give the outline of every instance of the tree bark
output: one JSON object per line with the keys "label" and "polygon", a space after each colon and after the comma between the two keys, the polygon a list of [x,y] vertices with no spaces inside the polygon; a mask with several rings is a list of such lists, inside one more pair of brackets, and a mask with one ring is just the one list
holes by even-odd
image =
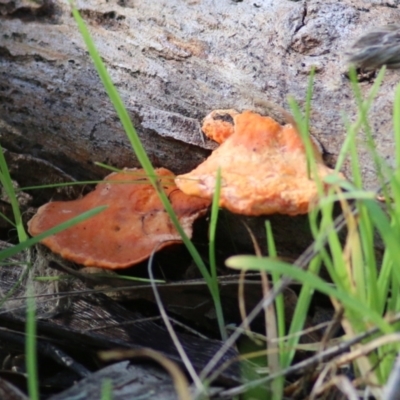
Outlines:
{"label": "tree bark", "polygon": [[[286,107],[287,96],[291,95],[303,105],[311,65],[317,70],[313,99],[312,121],[313,131],[329,154],[337,155],[345,134],[341,114],[342,110],[353,118],[356,110],[348,79],[344,75],[344,52],[355,38],[371,26],[393,22],[399,19],[398,1],[368,2],[347,0],[338,2],[271,0],[248,1],[174,0],[151,2],[136,0],[102,1],[95,0],[77,2],[103,59],[128,109],[147,151],[156,166],[164,166],[178,173],[188,171],[202,160],[215,145],[202,138],[199,121],[212,109],[234,107],[239,109],[250,108],[260,99],[268,99]],[[138,165],[130,146],[90,59],[66,0],[15,1],[1,0],[0,5],[0,117],[17,131],[2,126],[1,144],[16,152],[30,154],[51,162],[77,178],[88,178],[105,173],[91,163],[98,161],[121,167]],[[385,159],[392,158],[391,108],[394,88],[398,81],[398,71],[389,71],[372,112],[372,126],[376,129],[379,151]],[[374,185],[376,181],[372,163],[368,158],[363,164],[363,171],[367,184]],[[364,82],[362,88],[366,94],[372,83]],[[362,157],[367,158],[367,152],[361,149]]]}
{"label": "tree bark", "polygon": [[[304,105],[310,69],[316,67],[311,120],[312,131],[334,162],[346,135],[341,112],[354,119],[357,106],[346,74],[345,51],[356,38],[372,26],[392,23],[400,19],[399,0],[372,1],[352,0],[334,1],[244,0],[163,0],[151,2],[142,0],[76,1],[78,9],[88,25],[97,47],[126,106],[143,143],[154,165],[168,168],[177,173],[187,172],[200,163],[216,145],[201,137],[200,120],[215,108],[253,108],[262,98],[286,107],[289,94]],[[96,178],[107,173],[92,163],[97,161],[121,168],[140,166],[95,70],[74,20],[67,0],[0,0],[0,138],[3,146],[16,153],[24,153],[47,161],[78,179]],[[394,89],[399,79],[399,71],[388,71],[371,112],[371,121],[380,155],[389,162],[393,162],[392,106]],[[366,187],[374,188],[378,183],[373,162],[361,138],[359,152]],[[370,79],[360,84],[363,94],[367,94],[374,80]],[[349,176],[349,166],[345,165],[344,172]]]}

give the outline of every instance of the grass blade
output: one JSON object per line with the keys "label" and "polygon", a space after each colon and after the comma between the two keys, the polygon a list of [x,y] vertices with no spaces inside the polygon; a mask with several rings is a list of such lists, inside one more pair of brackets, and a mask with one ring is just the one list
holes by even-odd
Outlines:
{"label": "grass blade", "polygon": [[[222,307],[216,301],[216,297],[214,297],[214,292],[215,284],[206,266],[197,250],[181,226],[169,200],[157,179],[155,171],[150,160],[130,119],[129,115],[119,94],[113,83],[99,54],[92,40],[89,32],[77,9],[71,0],[72,9],[72,13],[77,23],[80,32],[106,91],[118,115],[137,158],[145,171],[149,180],[157,192],[163,205],[169,216],[174,226],[179,234],[206,282],[213,298],[215,309]],[[220,328],[224,323],[219,312],[217,315],[218,321]],[[221,336],[226,335],[221,330]]]}
{"label": "grass blade", "polygon": [[24,250],[33,245],[38,243],[42,240],[47,237],[58,233],[101,212],[108,207],[106,206],[101,206],[93,209],[89,211],[83,213],[73,218],[72,219],[54,227],[43,233],[27,240],[14,246],[1,251],[0,254],[0,260],[3,260],[16,254]]}
{"label": "grass blade", "polygon": [[35,317],[36,311],[35,300],[32,294],[32,289],[29,285],[28,292],[27,302],[26,323],[26,338],[25,347],[26,365],[28,385],[28,392],[30,400],[39,400],[39,390],[38,383],[39,385],[38,372],[36,344],[36,321]]}
{"label": "grass blade", "polygon": [[336,298],[349,309],[352,310],[364,319],[367,318],[374,323],[385,333],[390,333],[394,332],[394,328],[379,315],[375,311],[367,309],[363,303],[342,289],[336,288],[322,280],[322,279],[310,272],[302,270],[286,263],[274,260],[270,260],[266,258],[261,259],[255,256],[235,256],[229,258],[226,262],[226,266],[236,269],[254,270],[258,271],[262,270],[272,272],[278,272],[288,276],[304,284],[308,283],[312,288],[325,294]]}

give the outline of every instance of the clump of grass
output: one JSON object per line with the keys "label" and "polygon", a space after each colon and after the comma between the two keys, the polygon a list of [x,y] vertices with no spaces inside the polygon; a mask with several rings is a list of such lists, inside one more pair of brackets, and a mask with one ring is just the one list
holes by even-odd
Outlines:
{"label": "clump of grass", "polygon": [[[331,184],[331,189],[325,194],[321,192],[321,198],[317,208],[310,213],[310,224],[314,237],[314,256],[305,270],[277,260],[273,257],[236,256],[228,260],[227,265],[233,268],[249,270],[266,271],[288,277],[303,284],[289,333],[290,334],[301,331],[310,304],[312,293],[316,290],[329,295],[337,312],[344,311],[341,323],[348,339],[366,331],[373,326],[377,327],[382,340],[378,346],[362,351],[376,336],[372,337],[356,347],[360,350],[360,356],[353,361],[362,383],[361,387],[367,387],[377,398],[381,398],[381,388],[387,380],[400,345],[392,336],[396,329],[389,319],[400,309],[400,260],[397,255],[400,241],[400,177],[399,168],[391,170],[378,155],[368,120],[369,109],[382,81],[385,70],[381,69],[366,100],[362,99],[354,71],[351,72],[351,80],[358,106],[358,116],[355,122],[347,124],[347,135],[338,159],[336,170],[338,171],[346,158],[350,159],[352,170],[352,183],[347,182],[337,176],[326,177],[326,182]],[[392,201],[387,194],[385,210],[376,198],[376,193],[364,190],[356,142],[356,136],[362,128],[367,138],[367,144],[377,169],[379,178],[386,194],[391,193]],[[396,89],[393,115],[395,138],[396,165],[400,166],[400,86]],[[286,369],[292,362],[299,336],[287,340],[280,350],[281,369]],[[347,235],[344,241],[340,239],[339,233],[334,227],[333,206],[335,202],[340,202],[347,231]],[[307,148],[307,124],[300,114],[297,106],[292,102],[294,114]],[[380,265],[375,252],[377,234],[384,243],[384,254]],[[322,262],[327,269],[333,284],[326,282],[317,275]],[[306,151],[311,175],[313,175],[313,165],[312,152]],[[387,187],[384,181],[384,173],[389,175]]]}
{"label": "clump of grass", "polygon": [[[40,241],[46,237],[57,233],[74,225],[104,210],[106,207],[98,207],[53,228],[45,233],[29,239],[24,227],[15,190],[11,178],[2,147],[0,146],[0,181],[11,204],[14,218],[14,222],[10,221],[16,228],[18,235],[19,244],[0,251],[0,262],[18,253],[27,249]],[[34,400],[39,399],[38,379],[36,353],[36,336],[35,305],[34,294],[28,286],[27,291],[28,295],[27,299],[26,340],[26,365],[28,380],[28,391],[30,398]],[[0,308],[11,297],[15,290],[25,279],[29,271],[30,265],[28,256],[25,270],[13,287],[0,301]]]}

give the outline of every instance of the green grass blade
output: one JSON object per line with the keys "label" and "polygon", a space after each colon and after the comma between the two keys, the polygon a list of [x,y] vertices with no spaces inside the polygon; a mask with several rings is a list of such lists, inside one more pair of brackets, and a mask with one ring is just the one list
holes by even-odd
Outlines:
{"label": "green grass blade", "polygon": [[[283,293],[277,296],[275,303],[276,307],[278,329],[278,333],[279,337],[283,337],[286,333],[285,318],[285,309]],[[265,224],[266,230],[267,244],[268,252],[269,256],[273,258],[278,256],[275,243],[271,224],[268,219]],[[279,280],[282,274],[274,273],[273,272],[272,277],[273,285],[275,286]],[[282,346],[282,343],[279,344]]]}
{"label": "green grass blade", "polygon": [[[104,64],[91,38],[88,30],[76,7],[72,3],[72,12],[84,41],[106,91],[118,115],[137,158],[145,171],[149,180],[157,192],[164,207],[179,234],[206,282],[215,302],[215,298],[213,294],[213,289],[215,285],[211,276],[206,266],[197,250],[184,231],[164,191],[161,187],[156,177],[155,171],[149,159],[137,133],[131,121],[128,113],[118,92],[113,84]],[[225,323],[220,319],[217,324],[221,326]],[[215,303],[215,308],[219,308],[221,306]]]}
{"label": "green grass blade", "polygon": [[382,312],[379,305],[383,303],[383,298],[378,286],[378,268],[375,255],[374,242],[374,227],[371,219],[369,216],[368,211],[363,204],[364,203],[359,202],[359,212],[360,218],[358,219],[359,223],[360,239],[361,239],[364,261],[360,267],[361,271],[358,273],[362,274],[365,273],[366,285],[365,290],[369,307],[375,309],[380,315]]}
{"label": "green grass blade", "polygon": [[16,224],[12,221],[4,214],[0,212],[0,218],[4,219],[7,222],[12,226],[15,228],[16,228]]}
{"label": "green grass blade", "polygon": [[92,185],[104,182],[104,180],[94,180],[92,181],[79,181],[63,182],[51,184],[39,185],[22,187],[17,190],[18,192],[21,191],[36,190],[47,189],[65,187],[73,186],[77,186]]}
{"label": "green grass blade", "polygon": [[28,385],[28,392],[30,400],[39,400],[39,387],[38,371],[36,345],[36,322],[35,315],[36,311],[35,300],[32,294],[32,289],[30,286],[28,289],[27,305],[26,322],[26,338],[25,347],[26,365]]}
{"label": "green grass blade", "polygon": [[399,222],[400,216],[400,85],[398,85],[395,92],[393,115],[394,138],[395,144],[395,159],[396,165],[394,174],[391,179],[391,184],[390,186],[392,191],[393,201],[394,214],[392,216],[396,225],[398,230],[400,226]]}
{"label": "green grass blade", "polygon": [[18,202],[11,178],[6,160],[5,159],[3,149],[0,144],[0,181],[6,192],[9,198],[13,212],[14,216],[16,229],[18,234],[19,242],[22,242],[28,239],[28,236],[24,228],[20,211]]}
{"label": "green grass blade", "polygon": [[395,143],[395,150],[396,170],[398,175],[400,172],[400,85],[396,86],[394,104],[393,117],[394,137]]}
{"label": "green grass blade", "polygon": [[108,165],[100,162],[95,162],[93,163],[97,166],[99,166],[107,170],[109,170],[113,172],[117,172],[117,173],[122,171],[121,169],[111,166]]}
{"label": "green grass blade", "polygon": [[[282,368],[286,368],[290,366],[293,360],[296,351],[296,347],[300,339],[300,335],[293,335],[298,332],[299,332],[303,329],[305,321],[306,320],[314,291],[313,287],[307,283],[303,284],[301,289],[288,333],[290,337],[285,346],[289,350],[282,354]],[[309,269],[310,273],[318,274],[321,264],[321,257],[317,257],[312,260]]]}
{"label": "green grass blade", "polygon": [[359,114],[357,120],[351,125],[347,123],[347,134],[338,156],[335,168],[336,171],[338,171],[342,168],[346,158],[349,152],[349,148],[356,140],[356,136],[364,122],[366,121],[366,116],[370,107],[371,107],[372,102],[376,95],[382,82],[385,72],[385,68],[382,68],[377,77],[371,89],[368,97],[365,102],[362,101],[361,94],[357,81],[356,71],[353,67],[349,72],[354,94],[359,107]]}
{"label": "green grass blade", "polygon": [[306,155],[307,169],[307,173],[308,177],[316,182],[319,193],[322,193],[322,186],[321,181],[317,172],[313,148],[309,134],[308,130],[308,123],[305,123],[300,110],[299,106],[293,98],[289,96],[288,102],[292,112],[294,118],[299,128],[299,133],[303,142],[305,149]]}
{"label": "green grass blade", "polygon": [[398,247],[400,242],[400,238],[398,232],[394,231],[387,217],[380,207],[376,202],[370,201],[365,201],[364,205],[368,208],[370,217],[373,221],[375,226],[378,230],[385,244],[386,250],[389,251],[393,264],[392,270],[397,283],[396,287],[400,287],[400,260],[398,256]]}
{"label": "green grass blade", "polygon": [[[285,307],[283,294],[281,293],[276,297],[275,302],[275,311],[277,326],[277,338],[280,338],[284,336],[286,332],[285,321]],[[266,230],[267,243],[268,253],[270,257],[277,258],[277,252],[272,230],[271,224],[268,219],[265,224]],[[272,394],[272,400],[278,400],[282,399],[284,387],[284,381],[283,377],[279,377],[273,381],[271,386]],[[283,351],[283,342],[279,341],[278,345],[279,353],[279,369],[285,368],[283,366],[283,357],[285,353]],[[276,273],[272,273],[272,280],[274,288],[278,283],[280,279],[281,275]]]}
{"label": "green grass blade", "polygon": [[113,398],[113,389],[112,380],[110,379],[104,379],[104,380],[102,383],[101,396],[101,400],[112,400]]}
{"label": "green grass blade", "polygon": [[216,231],[218,219],[219,209],[219,202],[221,187],[221,172],[220,167],[217,171],[214,194],[211,209],[211,213],[209,229],[209,256],[211,277],[215,280],[217,279],[216,251]]}
{"label": "green grass blade", "polygon": [[216,313],[222,340],[227,340],[227,335],[221,301],[220,297],[217,273],[216,252],[216,230],[218,221],[219,209],[219,203],[221,187],[221,171],[219,168],[217,171],[214,194],[211,209],[211,213],[209,231],[209,255],[210,267],[211,283],[212,285],[210,289],[214,300],[215,308]]}
{"label": "green grass blade", "polygon": [[0,251],[0,260],[3,260],[14,255],[39,242],[45,238],[60,232],[99,213],[108,207],[106,206],[101,206],[93,209],[89,211],[83,213],[78,216],[73,218],[70,220],[56,226],[41,234],[27,240],[12,247]]}
{"label": "green grass blade", "polygon": [[374,311],[366,308],[364,303],[360,302],[359,300],[342,289],[336,288],[322,280],[322,279],[310,272],[302,270],[286,263],[274,260],[270,260],[266,258],[261,259],[255,256],[235,256],[229,258],[226,262],[227,266],[232,268],[239,269],[274,272],[278,272],[288,276],[304,284],[309,284],[312,288],[330,296],[337,298],[348,310],[352,310],[363,320],[367,319],[376,324],[377,327],[385,333],[390,333],[394,332],[394,328],[378,314]]}
{"label": "green grass blade", "polygon": [[136,131],[122,100],[117,90],[113,84],[104,64],[91,38],[88,30],[76,7],[72,6],[72,13],[95,66],[106,91],[115,109],[129,139],[136,156],[146,173],[149,180],[157,191],[164,206],[174,225],[204,277],[207,282],[210,283],[210,276],[204,263],[197,251],[181,226],[175,213],[164,191],[160,189],[159,185],[157,181],[156,174]]}
{"label": "green grass blade", "polygon": [[306,96],[305,113],[304,118],[302,115],[299,106],[293,97],[289,96],[288,101],[290,107],[294,118],[297,124],[299,133],[305,148],[307,167],[307,174],[309,178],[314,180],[318,189],[318,193],[322,194],[323,188],[321,180],[317,172],[317,168],[315,160],[314,148],[309,130],[309,122],[311,110],[311,103],[313,90],[315,70],[313,67],[310,73]]}
{"label": "green grass blade", "polygon": [[199,268],[205,279],[209,284],[210,276],[206,267],[197,251],[187,236],[180,224],[164,191],[160,189],[156,176],[155,171],[148,156],[131,121],[128,113],[118,92],[113,84],[104,64],[91,38],[87,28],[77,9],[73,6],[72,12],[84,41],[106,91],[117,113],[134,150],[135,154],[146,173],[149,180],[157,191],[164,206],[177,230]]}

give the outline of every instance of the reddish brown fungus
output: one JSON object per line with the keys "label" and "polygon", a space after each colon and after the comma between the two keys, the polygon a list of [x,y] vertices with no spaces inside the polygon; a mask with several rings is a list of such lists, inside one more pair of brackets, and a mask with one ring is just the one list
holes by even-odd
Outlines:
{"label": "reddish brown fungus", "polygon": [[[172,243],[181,242],[181,238],[174,227],[156,192],[143,171],[138,169],[127,170],[109,175],[91,193],[80,199],[64,202],[52,202],[40,207],[36,215],[28,222],[30,235],[35,236],[53,227],[97,206],[108,205],[108,209],[95,216],[53,236],[43,239],[42,243],[66,259],[88,266],[94,266],[112,269],[126,268],[147,259],[155,248],[160,249]],[[178,189],[173,181],[174,175],[166,169],[161,168],[157,170],[158,178],[173,207],[184,230],[190,238],[192,231],[192,223],[207,211],[210,201],[185,194]]]}

